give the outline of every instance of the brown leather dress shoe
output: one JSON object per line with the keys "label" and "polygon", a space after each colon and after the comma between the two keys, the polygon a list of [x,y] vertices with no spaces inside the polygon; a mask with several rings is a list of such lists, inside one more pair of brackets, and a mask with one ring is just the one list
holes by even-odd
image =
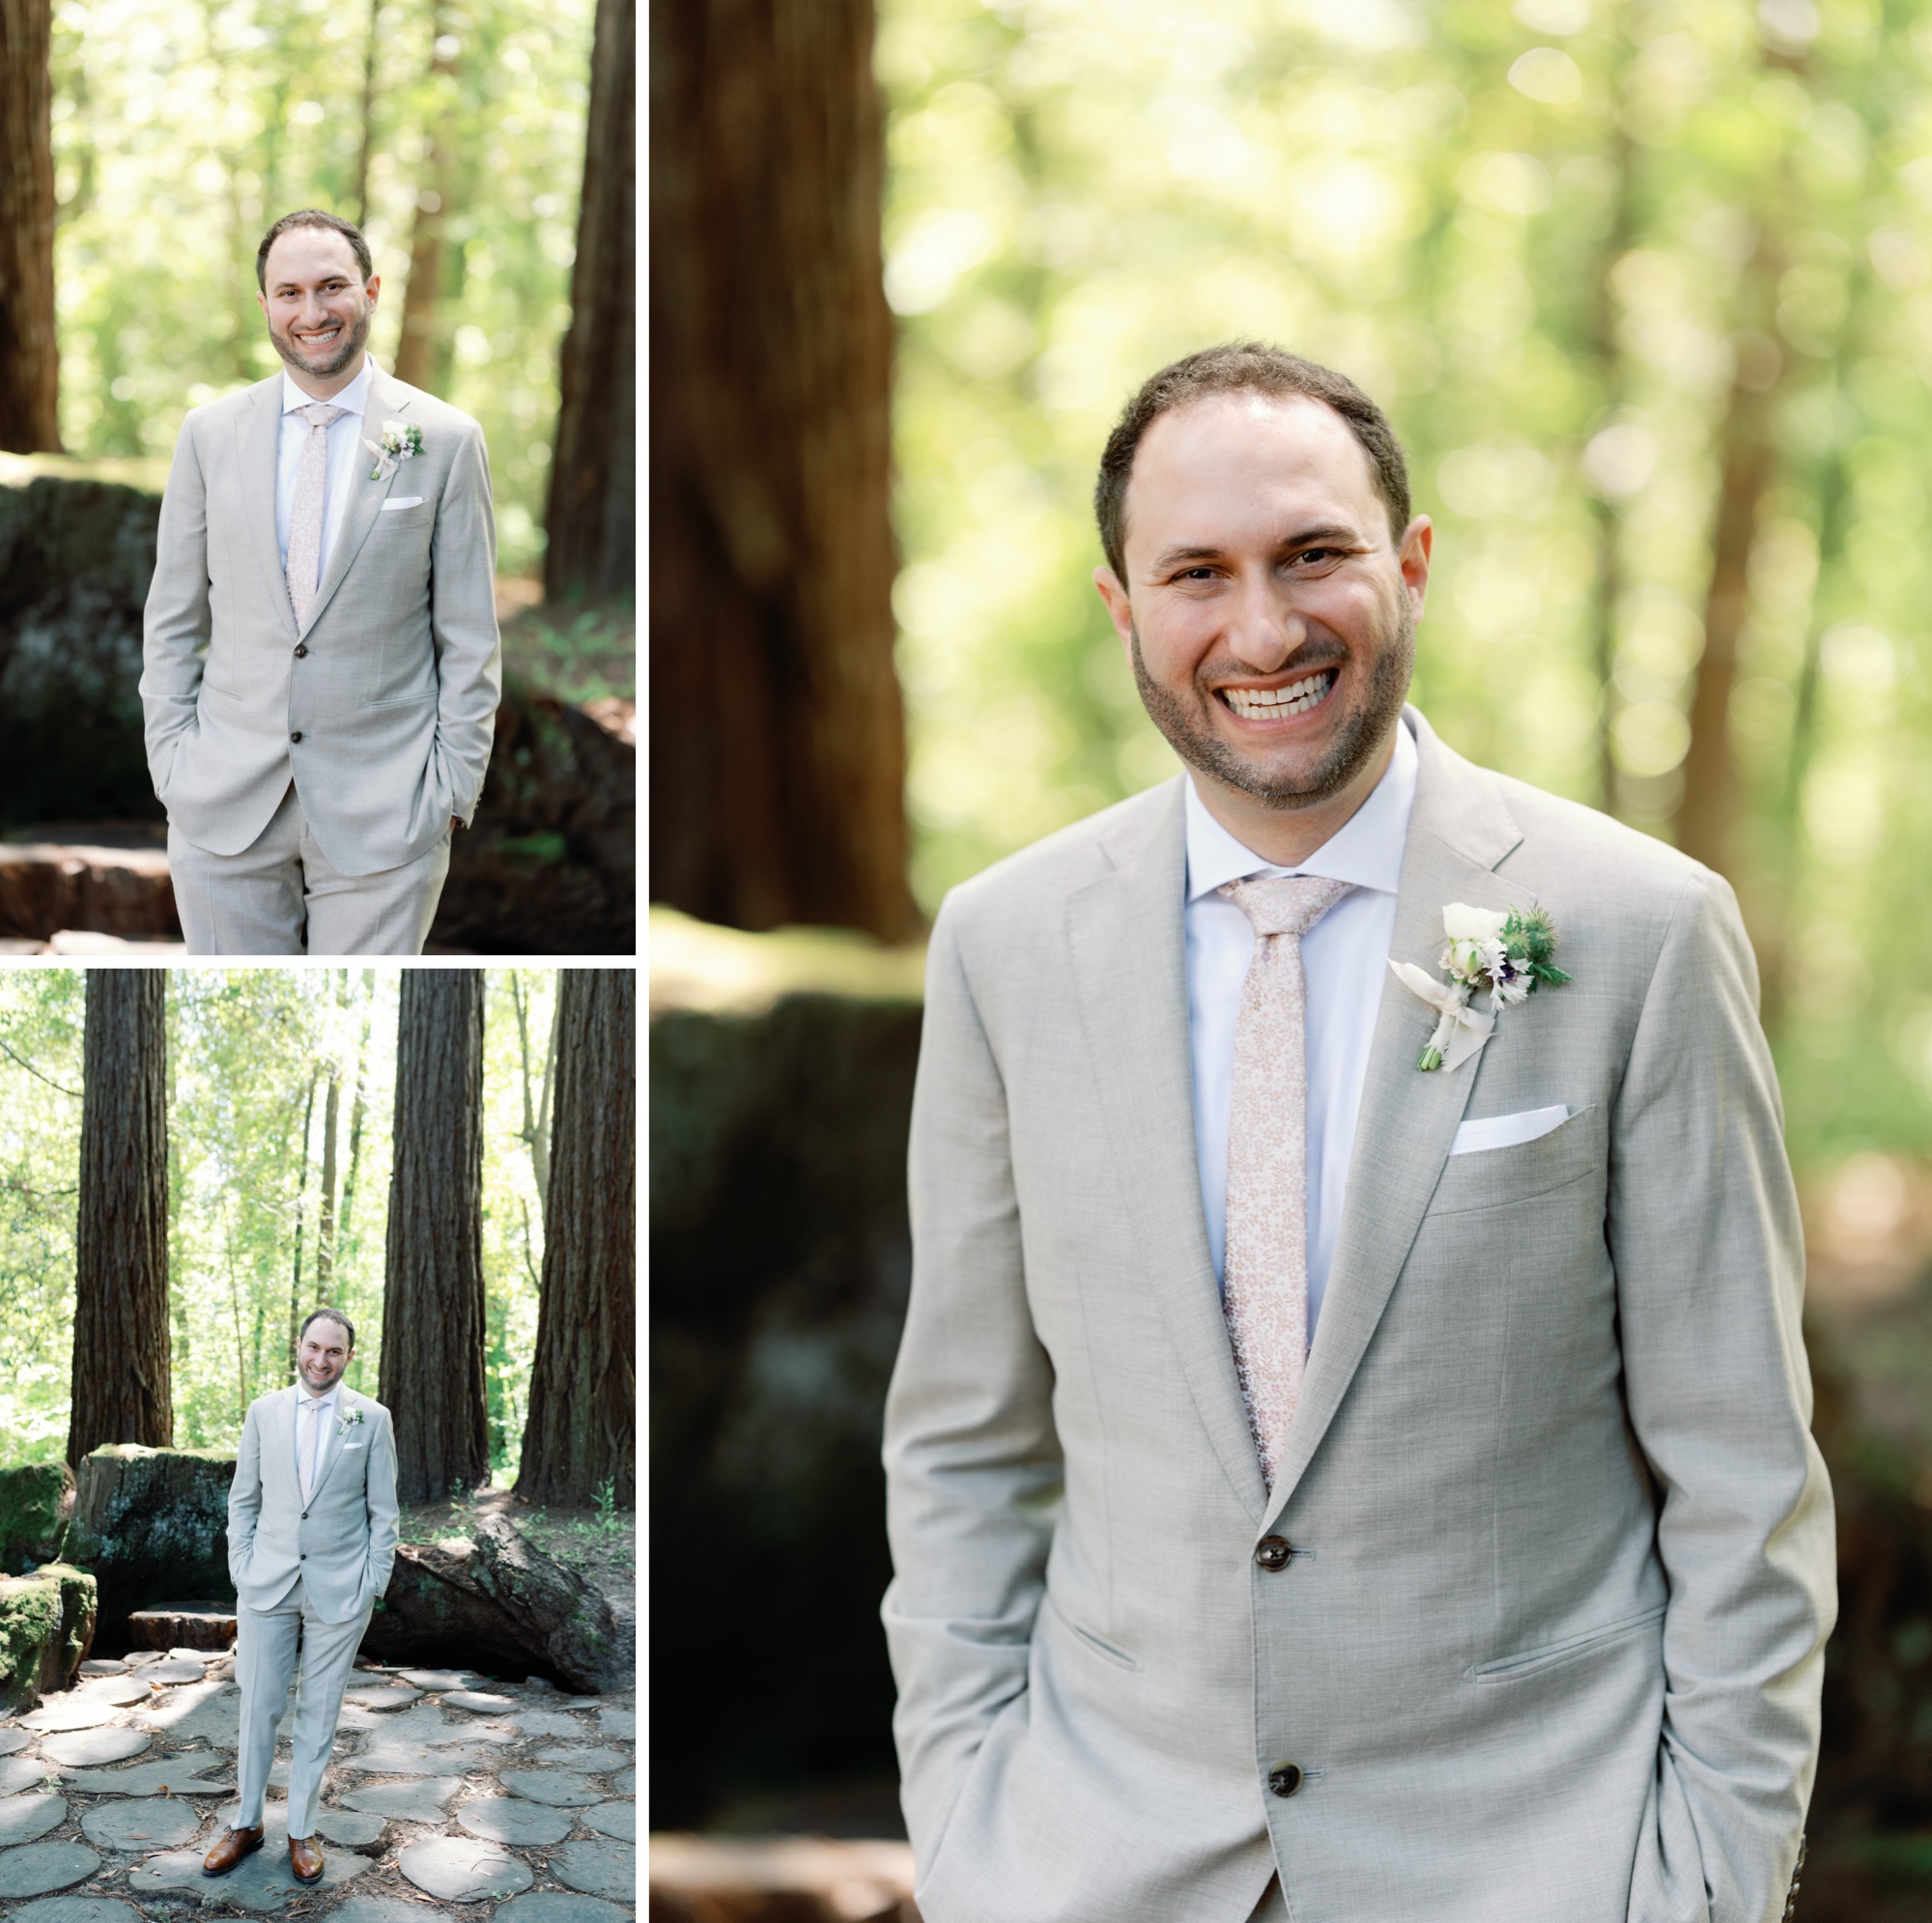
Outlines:
{"label": "brown leather dress shoe", "polygon": [[320,1852],[312,1847],[310,1839],[292,1837],[288,1838],[291,1868],[298,1881],[309,1885],[320,1880],[324,1872],[324,1859]]}
{"label": "brown leather dress shoe", "polygon": [[263,1847],[265,1833],[259,1824],[249,1828],[230,1828],[204,1858],[204,1874],[213,1876],[225,1875],[237,1867],[245,1857]]}

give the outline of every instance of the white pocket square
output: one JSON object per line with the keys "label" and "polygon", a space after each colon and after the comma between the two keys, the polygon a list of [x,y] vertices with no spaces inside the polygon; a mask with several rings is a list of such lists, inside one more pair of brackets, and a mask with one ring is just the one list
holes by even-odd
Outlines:
{"label": "white pocket square", "polygon": [[1559,1105],[1506,1116],[1464,1120],[1457,1131],[1448,1153],[1454,1156],[1521,1145],[1549,1133],[1571,1118],[1572,1109]]}
{"label": "white pocket square", "polygon": [[420,505],[424,497],[418,496],[410,497],[392,497],[384,499],[381,505],[383,511],[396,511],[414,507]]}
{"label": "white pocket square", "polygon": [[345,1451],[350,1451],[361,1449],[366,1445],[355,1442],[351,1442],[344,1445]]}

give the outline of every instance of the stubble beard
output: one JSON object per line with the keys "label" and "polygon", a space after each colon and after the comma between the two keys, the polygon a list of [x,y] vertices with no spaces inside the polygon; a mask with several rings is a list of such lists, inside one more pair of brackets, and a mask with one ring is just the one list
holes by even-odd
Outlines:
{"label": "stubble beard", "polygon": [[[1274,810],[1289,812],[1319,805],[1344,790],[1378,751],[1401,714],[1412,673],[1415,627],[1413,610],[1405,595],[1399,603],[1395,633],[1378,648],[1364,700],[1339,725],[1325,758],[1302,776],[1270,778],[1221,739],[1203,715],[1173,691],[1153,681],[1146,667],[1137,627],[1130,619],[1131,658],[1137,688],[1148,714],[1179,757],[1189,767]],[[1218,697],[1197,682],[1198,699],[1205,704]],[[1310,672],[1330,665],[1317,660],[1309,665]]]}
{"label": "stubble beard", "polygon": [[270,327],[271,342],[281,358],[292,367],[314,378],[328,379],[341,372],[363,349],[370,327],[371,310],[366,307],[353,326],[345,328],[343,343],[329,362],[319,364],[304,353],[295,340],[293,327],[285,334],[278,334]]}

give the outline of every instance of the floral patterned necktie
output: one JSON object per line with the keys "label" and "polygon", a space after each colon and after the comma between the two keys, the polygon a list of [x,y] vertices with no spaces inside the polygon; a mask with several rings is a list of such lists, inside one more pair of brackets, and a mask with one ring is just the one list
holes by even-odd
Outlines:
{"label": "floral patterned necktie", "polygon": [[319,555],[324,514],[327,427],[348,410],[323,404],[312,404],[292,410],[309,426],[309,433],[301,447],[295,490],[286,564],[287,585],[298,627],[305,624],[317,591]]}

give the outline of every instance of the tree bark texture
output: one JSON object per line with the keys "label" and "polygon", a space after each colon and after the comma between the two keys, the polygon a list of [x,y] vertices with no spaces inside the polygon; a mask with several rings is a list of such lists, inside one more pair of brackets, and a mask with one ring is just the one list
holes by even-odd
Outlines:
{"label": "tree bark texture", "polygon": [[101,1444],[135,1444],[165,1449],[172,1445],[171,1367],[168,1311],[168,1208],[165,1049],[165,971],[92,969],[87,974],[71,1408],[67,1459],[75,1468]]}
{"label": "tree bark texture", "polygon": [[318,1296],[326,1300],[333,1273],[341,1071],[339,1062],[331,1061],[327,1069],[328,1079],[325,1109],[324,1137],[316,1265]]}
{"label": "tree bark texture", "polygon": [[394,374],[398,380],[431,393],[442,393],[447,367],[442,339],[447,330],[440,313],[445,230],[452,191],[452,164],[443,88],[455,86],[456,58],[440,50],[450,29],[448,9],[438,6],[431,20],[434,42],[428,79],[440,101],[432,116],[412,234],[411,257]]}
{"label": "tree bark texture", "polygon": [[480,969],[406,970],[401,984],[392,1174],[379,1398],[392,1412],[396,1432],[399,1500],[438,1501],[486,1482],[489,1468],[485,1376],[485,1302],[481,1257],[481,1124],[483,978]]}
{"label": "tree bark texture", "polygon": [[57,411],[58,369],[53,257],[56,210],[51,134],[51,0],[0,0],[0,450],[20,453],[61,450]]}
{"label": "tree bark texture", "polygon": [[635,1506],[636,975],[620,970],[562,970],[558,982],[558,1069],[538,1330],[518,1485],[518,1494],[532,1503],[590,1505],[607,1478],[619,1507]]}
{"label": "tree bark texture", "polygon": [[584,169],[572,284],[572,317],[560,353],[560,407],[547,514],[546,594],[553,601],[636,597],[636,310],[635,290],[636,0],[598,0]]}
{"label": "tree bark texture", "polygon": [[889,519],[892,321],[883,294],[880,235],[881,115],[871,66],[871,0],[687,0],[652,11],[651,218],[652,844],[654,896],[709,920],[759,930],[793,921],[853,926],[892,940],[912,934],[919,919],[905,881],[903,715],[893,660],[895,547]]}

